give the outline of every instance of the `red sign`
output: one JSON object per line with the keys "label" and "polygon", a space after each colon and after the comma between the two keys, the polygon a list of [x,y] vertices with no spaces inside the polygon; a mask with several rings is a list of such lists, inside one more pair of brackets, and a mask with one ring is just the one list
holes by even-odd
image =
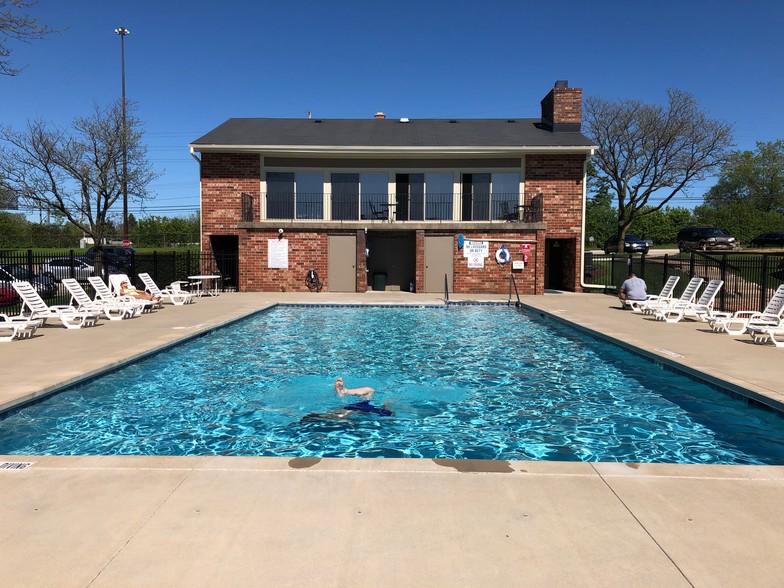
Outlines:
{"label": "red sign", "polygon": [[131,244],[131,241],[126,239],[122,241],[122,247],[125,248],[130,248]]}
{"label": "red sign", "polygon": [[526,263],[530,262],[529,261],[529,256],[526,252],[523,256],[524,259],[522,260]]}
{"label": "red sign", "polygon": [[530,252],[531,250],[531,245],[529,244],[522,244],[521,247],[521,252]]}

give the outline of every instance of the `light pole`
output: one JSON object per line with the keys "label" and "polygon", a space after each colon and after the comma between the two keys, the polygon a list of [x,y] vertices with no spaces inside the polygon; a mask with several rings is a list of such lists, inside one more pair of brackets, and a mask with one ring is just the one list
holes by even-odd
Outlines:
{"label": "light pole", "polygon": [[126,108],[125,81],[124,39],[126,35],[130,34],[129,30],[123,27],[115,28],[115,33],[121,37],[121,60],[122,82],[122,124],[123,176],[122,180],[123,200],[123,240],[126,241],[129,237],[128,214],[127,174],[127,131]]}

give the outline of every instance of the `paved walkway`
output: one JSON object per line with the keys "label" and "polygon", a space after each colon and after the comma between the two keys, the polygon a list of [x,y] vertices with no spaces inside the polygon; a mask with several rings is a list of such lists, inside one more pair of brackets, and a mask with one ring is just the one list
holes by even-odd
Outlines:
{"label": "paved walkway", "polygon": [[[781,586],[784,578],[784,467],[686,466],[640,464],[371,459],[306,459],[223,457],[50,457],[0,456],[0,460],[35,462],[23,471],[0,471],[0,584],[11,586],[328,586],[654,586]],[[429,295],[373,292],[362,295],[230,294],[135,319],[79,331],[47,326],[34,340],[0,344],[0,406],[7,406],[72,380],[283,300],[358,302],[438,302]],[[695,323],[665,325],[618,310],[615,299],[601,295],[554,294],[524,299],[526,303],[553,317],[629,342],[647,353],[730,382],[776,402],[781,397],[784,350],[710,332]]]}

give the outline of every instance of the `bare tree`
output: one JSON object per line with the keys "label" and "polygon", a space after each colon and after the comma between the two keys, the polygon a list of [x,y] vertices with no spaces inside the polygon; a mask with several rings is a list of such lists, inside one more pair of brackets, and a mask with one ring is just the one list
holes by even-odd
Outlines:
{"label": "bare tree", "polygon": [[147,189],[149,183],[161,175],[153,170],[147,158],[147,149],[141,140],[143,134],[140,121],[132,115],[127,116],[126,138],[123,133],[121,100],[106,110],[96,106],[92,116],[75,119],[69,132],[51,128],[41,121],[29,122],[26,130],[18,132],[0,126],[0,177],[4,188],[16,194],[21,202],[33,207],[57,212],[94,239],[96,244],[100,243],[109,222],[112,208],[122,195],[123,168],[122,164],[123,150],[127,146],[128,175],[127,179],[129,199],[142,203],[149,195]]}
{"label": "bare tree", "polygon": [[618,237],[622,241],[628,228],[635,219],[663,208],[675,195],[719,169],[726,159],[728,151],[733,144],[731,124],[710,118],[701,110],[691,94],[678,90],[668,90],[668,106],[663,107],[630,100],[622,101],[593,97],[586,100],[584,121],[587,132],[599,148],[592,161],[599,172],[609,183],[618,200]]}
{"label": "bare tree", "polygon": [[55,31],[39,23],[38,19],[22,12],[36,5],[38,0],[0,0],[0,75],[15,76],[19,74],[21,70],[12,66],[10,56],[12,51],[7,44],[10,39],[24,42],[40,39]]}

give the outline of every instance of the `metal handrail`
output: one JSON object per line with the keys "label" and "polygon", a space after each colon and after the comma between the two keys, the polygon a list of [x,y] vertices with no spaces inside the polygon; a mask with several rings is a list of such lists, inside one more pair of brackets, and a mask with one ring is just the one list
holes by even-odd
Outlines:
{"label": "metal handrail", "polygon": [[512,295],[512,287],[514,287],[514,291],[517,299],[515,306],[518,308],[522,307],[522,305],[519,294],[514,274],[510,273],[509,278],[510,282],[509,291],[509,296],[508,300],[507,305],[511,305]]}
{"label": "metal handrail", "polygon": [[444,282],[444,294],[445,292],[444,300],[446,306],[450,305],[449,304],[448,287],[448,274],[445,273]]}

